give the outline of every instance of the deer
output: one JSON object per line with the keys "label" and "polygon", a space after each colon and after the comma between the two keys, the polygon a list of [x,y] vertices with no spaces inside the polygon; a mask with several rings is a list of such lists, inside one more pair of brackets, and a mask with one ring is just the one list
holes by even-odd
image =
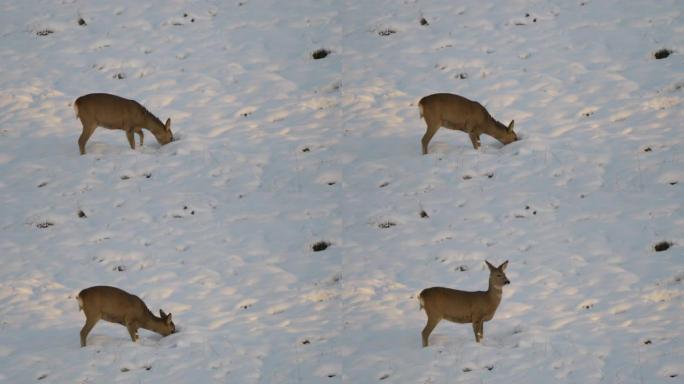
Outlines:
{"label": "deer", "polygon": [[164,337],[177,332],[170,313],[166,314],[163,310],[159,310],[160,318],[154,315],[140,298],[121,289],[110,286],[94,286],[82,290],[76,297],[79,304],[79,309],[85,313],[86,321],[80,332],[81,347],[86,347],[86,339],[89,333],[99,320],[120,324],[126,327],[133,342],[139,340],[138,329],[143,328],[158,333]]}
{"label": "deer", "polygon": [[119,129],[125,131],[131,149],[135,149],[134,132],[139,135],[140,146],[142,146],[144,137],[142,128],[149,130],[153,134],[160,145],[164,145],[173,141],[170,117],[164,124],[154,115],[138,102],[115,95],[104,93],[92,93],[77,98],[73,105],[76,116],[82,123],[82,132],[78,140],[80,155],[86,154],[85,145],[98,126],[110,129]]}
{"label": "deer", "polygon": [[425,120],[427,129],[421,141],[423,155],[428,154],[428,145],[430,141],[440,127],[463,131],[469,135],[474,150],[480,149],[480,135],[485,134],[493,137],[505,145],[518,140],[517,134],[513,131],[514,125],[513,119],[507,127],[493,118],[482,104],[458,95],[446,93],[437,93],[422,98],[418,104],[421,118]]}
{"label": "deer", "polygon": [[485,260],[490,272],[488,290],[471,292],[458,290],[442,287],[433,287],[425,289],[419,294],[420,309],[424,309],[427,316],[427,323],[422,332],[422,346],[427,348],[429,335],[442,319],[463,324],[472,323],[476,343],[480,343],[484,337],[483,323],[492,319],[502,299],[502,286],[510,284],[505,272],[509,261],[502,263],[499,267],[495,267]]}

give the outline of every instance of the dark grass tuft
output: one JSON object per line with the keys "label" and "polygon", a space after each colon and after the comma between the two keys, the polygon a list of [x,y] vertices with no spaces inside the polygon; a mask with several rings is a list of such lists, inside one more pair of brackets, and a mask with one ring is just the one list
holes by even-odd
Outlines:
{"label": "dark grass tuft", "polygon": [[654,250],[657,252],[660,252],[668,250],[673,244],[671,242],[665,241],[661,241],[654,246]]}
{"label": "dark grass tuft", "polygon": [[329,242],[325,241],[320,241],[312,245],[312,250],[315,252],[319,252],[325,250],[330,246],[333,245]]}
{"label": "dark grass tuft", "polygon": [[396,33],[396,30],[395,30],[388,28],[386,29],[380,30],[378,33],[378,35],[383,36],[389,36]]}
{"label": "dark grass tuft", "polygon": [[316,60],[322,59],[328,56],[331,52],[330,50],[324,49],[322,48],[317,50],[312,53],[312,57],[315,61]]}
{"label": "dark grass tuft", "polygon": [[658,50],[654,54],[654,58],[657,59],[664,59],[668,57],[669,57],[669,55],[673,53],[673,51],[669,49],[664,49],[666,48]]}

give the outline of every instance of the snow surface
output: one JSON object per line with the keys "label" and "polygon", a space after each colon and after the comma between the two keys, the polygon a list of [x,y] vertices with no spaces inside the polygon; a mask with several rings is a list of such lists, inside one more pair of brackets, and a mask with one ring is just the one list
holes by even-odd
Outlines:
{"label": "snow surface", "polygon": [[[590,0],[560,1],[375,1],[74,1],[2,1],[0,16],[0,258],[0,383],[88,383],[328,383],[684,383],[684,60],[684,6],[681,0],[644,1]],[[420,333],[426,321],[415,296],[423,288],[438,285],[469,290],[486,289],[485,258],[497,264],[510,259],[503,301],[494,319],[485,324],[485,342],[476,345],[470,326],[442,322],[430,336],[431,347],[421,348]],[[131,151],[122,132],[98,129],[81,157],[76,142],[81,128],[71,108],[74,98],[90,92],[110,92],[140,101],[161,119],[172,118],[176,141],[161,148],[148,132],[145,147]],[[440,129],[424,157],[418,143],[425,129],[415,105],[422,95],[450,91],[481,102],[503,123],[513,118],[522,140],[504,147],[486,136],[481,151],[473,151],[466,134]],[[123,326],[101,322],[91,331],[86,348],[80,348],[78,333],[85,319],[74,298],[81,289],[98,284],[114,285],[141,296],[153,311],[170,311],[180,332],[165,338],[143,329],[139,343],[132,343]],[[313,60],[311,54],[320,48],[331,51],[325,59]],[[327,250],[313,253],[312,246],[323,240],[331,244]],[[673,53],[658,61],[653,53],[664,48]],[[655,244],[670,242],[670,249],[656,253]]]}

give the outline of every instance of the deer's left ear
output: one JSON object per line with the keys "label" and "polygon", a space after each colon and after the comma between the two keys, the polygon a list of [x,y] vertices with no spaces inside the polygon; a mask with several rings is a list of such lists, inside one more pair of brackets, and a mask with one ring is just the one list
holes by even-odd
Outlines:
{"label": "deer's left ear", "polygon": [[170,324],[172,321],[172,314],[170,313],[166,316],[165,320],[167,324]]}
{"label": "deer's left ear", "polygon": [[508,131],[512,131],[514,127],[514,120],[510,120],[512,121],[510,122],[508,127],[507,128]]}
{"label": "deer's left ear", "polygon": [[167,120],[165,124],[165,127],[166,131],[170,131],[171,123],[170,117],[169,119],[168,117]]}
{"label": "deer's left ear", "polygon": [[505,271],[507,267],[508,263],[508,260],[506,261],[499,266],[499,268],[501,271]]}
{"label": "deer's left ear", "polygon": [[495,267],[490,263],[486,260],[485,261],[486,264],[490,270],[494,270],[497,268]]}
{"label": "deer's left ear", "polygon": [[164,319],[165,318],[167,317],[167,314],[165,313],[164,312],[161,308],[159,312],[160,313],[160,317]]}

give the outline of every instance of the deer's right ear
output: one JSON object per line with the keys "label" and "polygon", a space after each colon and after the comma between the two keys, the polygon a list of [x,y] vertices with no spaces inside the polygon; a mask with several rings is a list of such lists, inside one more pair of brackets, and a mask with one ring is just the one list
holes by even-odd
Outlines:
{"label": "deer's right ear", "polygon": [[514,126],[514,120],[510,120],[512,121],[510,122],[508,127],[507,128],[508,131],[512,131]]}
{"label": "deer's right ear", "polygon": [[491,271],[496,269],[495,267],[486,260],[485,261],[486,264],[490,270]]}
{"label": "deer's right ear", "polygon": [[168,117],[167,120],[165,124],[165,127],[166,131],[170,131],[171,123],[170,117],[169,119]]}

